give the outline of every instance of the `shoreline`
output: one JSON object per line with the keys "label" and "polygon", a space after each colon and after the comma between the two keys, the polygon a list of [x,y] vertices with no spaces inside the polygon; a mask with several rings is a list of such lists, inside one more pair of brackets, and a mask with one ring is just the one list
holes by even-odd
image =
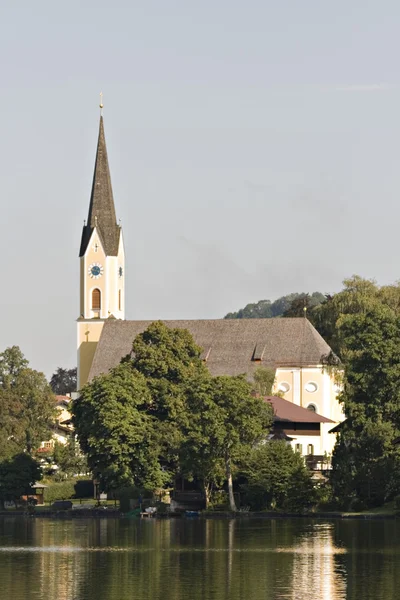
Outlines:
{"label": "shoreline", "polygon": [[[197,519],[300,519],[337,519],[348,520],[352,519],[359,520],[393,520],[400,516],[393,513],[360,513],[338,512],[293,513],[261,512],[238,512],[236,513],[227,511],[213,512],[202,512],[197,516],[188,516],[184,514],[167,515],[163,514],[145,520],[184,519],[192,520]],[[81,519],[117,518],[120,519],[141,519],[138,517],[133,517],[119,511],[110,509],[104,510],[82,510],[72,511],[41,511],[29,513],[25,511],[14,511],[8,510],[4,511],[0,511],[0,517],[26,518]]]}

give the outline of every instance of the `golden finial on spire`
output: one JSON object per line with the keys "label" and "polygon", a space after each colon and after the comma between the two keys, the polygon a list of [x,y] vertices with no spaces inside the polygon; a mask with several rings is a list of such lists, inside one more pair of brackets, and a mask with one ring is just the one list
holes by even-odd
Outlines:
{"label": "golden finial on spire", "polygon": [[104,93],[100,92],[100,103],[99,105],[100,109],[100,113],[102,117],[103,115],[103,106],[104,108],[103,101],[103,94]]}

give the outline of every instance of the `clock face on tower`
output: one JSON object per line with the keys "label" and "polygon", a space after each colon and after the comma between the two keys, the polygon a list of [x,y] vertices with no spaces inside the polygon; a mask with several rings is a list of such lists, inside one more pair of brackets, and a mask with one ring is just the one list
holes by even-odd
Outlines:
{"label": "clock face on tower", "polygon": [[103,272],[103,268],[101,264],[97,263],[92,263],[89,267],[88,271],[89,275],[92,279],[98,279],[102,276]]}

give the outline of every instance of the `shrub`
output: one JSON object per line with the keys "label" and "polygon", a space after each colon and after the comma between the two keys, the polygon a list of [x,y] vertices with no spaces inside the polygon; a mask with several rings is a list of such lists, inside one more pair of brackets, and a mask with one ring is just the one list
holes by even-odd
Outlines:
{"label": "shrub", "polygon": [[245,462],[242,466],[242,473],[248,483],[241,486],[243,493],[243,503],[250,506],[252,510],[279,509],[300,512],[314,504],[316,500],[316,495],[310,475],[301,457],[284,441],[269,441],[253,449],[246,458]]}
{"label": "shrub", "polygon": [[75,495],[75,481],[62,481],[64,482],[51,483],[44,491],[44,501],[52,503],[57,500],[63,500],[73,498]]}

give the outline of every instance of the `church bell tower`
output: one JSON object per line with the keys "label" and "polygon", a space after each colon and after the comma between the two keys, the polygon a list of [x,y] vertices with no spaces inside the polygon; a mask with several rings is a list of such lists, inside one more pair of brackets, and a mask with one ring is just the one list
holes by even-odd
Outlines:
{"label": "church bell tower", "polygon": [[105,140],[103,115],[101,114],[93,180],[87,221],[83,228],[79,255],[80,263],[80,315],[78,319],[78,392],[87,381],[98,341],[106,318],[124,319],[125,300],[124,295],[125,261],[122,229],[117,223]]}

